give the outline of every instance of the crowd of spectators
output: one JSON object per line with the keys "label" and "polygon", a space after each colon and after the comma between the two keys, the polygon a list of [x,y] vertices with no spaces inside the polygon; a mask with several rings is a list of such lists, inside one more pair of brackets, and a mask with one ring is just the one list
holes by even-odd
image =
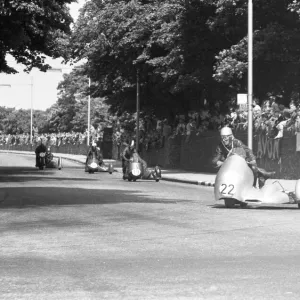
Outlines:
{"label": "crowd of spectators", "polygon": [[[184,142],[189,143],[192,135],[199,135],[208,130],[217,130],[224,126],[232,127],[235,131],[240,130],[247,130],[248,124],[248,107],[236,107],[230,109],[228,114],[222,115],[214,115],[206,109],[199,112],[192,111],[185,115],[180,115],[176,116],[175,121],[171,124],[167,119],[161,120],[157,119],[153,127],[153,118],[151,122],[152,126],[143,125],[141,129],[141,142],[146,149],[151,145],[157,148],[164,146],[166,139],[171,138],[175,138],[178,136],[184,136]],[[270,138],[275,139],[282,138],[286,130],[292,133],[300,132],[300,107],[297,107],[295,103],[291,100],[289,107],[278,104],[272,97],[259,105],[258,99],[253,99],[253,124],[254,134],[263,133]]]}
{"label": "crowd of spectators", "polygon": [[[214,115],[206,109],[199,112],[192,111],[185,115],[177,115],[172,123],[167,119],[160,120],[151,115],[140,120],[140,127],[139,134],[140,146],[146,150],[150,147],[159,148],[164,147],[165,143],[168,138],[175,138],[179,136],[184,136],[185,143],[188,143],[192,135],[198,135],[210,129],[216,130],[226,125],[236,130],[246,130],[248,125],[247,122],[247,108],[236,107],[230,109],[229,113],[225,115]],[[260,107],[258,100],[254,98],[253,103],[253,123],[254,133],[263,132],[270,138],[282,138],[285,130],[293,132],[300,132],[300,108],[295,105],[292,100],[288,108],[278,104],[272,99],[264,101]],[[82,133],[74,132],[63,132],[57,133],[39,134],[35,132],[33,138],[33,144],[36,144],[39,138],[43,138],[49,146],[53,145],[58,146],[62,144],[70,144],[75,145],[87,143],[87,132]],[[112,139],[119,147],[135,137],[136,128],[131,126],[131,130],[127,130],[122,121],[115,119],[112,125],[113,129],[113,134]],[[28,133],[20,134],[0,134],[0,144],[23,145],[30,145],[30,136]],[[92,140],[100,143],[103,138],[103,131],[95,130],[92,126],[90,134]],[[135,120],[134,118],[127,122],[135,126]]]}
{"label": "crowd of spectators", "polygon": [[[263,133],[270,138],[276,139],[283,137],[285,131],[288,131],[294,133],[300,132],[300,108],[296,106],[292,100],[288,108],[283,105],[280,105],[273,100],[267,100],[262,103],[261,107],[255,99],[253,102],[253,124],[254,132],[259,133]],[[235,129],[246,129],[248,126],[248,114],[247,110],[231,109],[230,113],[227,117],[227,125]]]}
{"label": "crowd of spectators", "polygon": [[[87,132],[82,133],[74,132],[61,132],[59,133],[48,133],[50,134],[43,133],[39,134],[35,132],[32,139],[32,143],[35,147],[39,142],[41,138],[44,144],[48,146],[57,146],[69,144],[74,145],[87,144]],[[0,145],[31,145],[30,137],[30,133],[24,133],[22,134],[0,134]],[[98,141],[102,139],[102,136],[97,134],[91,134],[91,139]]]}

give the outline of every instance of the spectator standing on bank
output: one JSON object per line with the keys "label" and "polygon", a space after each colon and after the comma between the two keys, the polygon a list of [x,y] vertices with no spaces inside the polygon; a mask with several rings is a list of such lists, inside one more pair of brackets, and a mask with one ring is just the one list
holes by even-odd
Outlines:
{"label": "spectator standing on bank", "polygon": [[163,123],[162,138],[162,147],[164,147],[166,139],[171,135],[172,131],[172,129],[167,119],[164,119]]}
{"label": "spectator standing on bank", "polygon": [[176,132],[175,134],[178,135],[184,135],[186,132],[186,126],[184,122],[185,120],[184,121],[184,116],[182,115],[180,115],[179,120],[179,124],[177,125]]}
{"label": "spectator standing on bank", "polygon": [[186,126],[186,132],[187,136],[185,142],[189,142],[193,131],[194,133],[196,130],[196,121],[192,118],[190,118],[188,124]]}

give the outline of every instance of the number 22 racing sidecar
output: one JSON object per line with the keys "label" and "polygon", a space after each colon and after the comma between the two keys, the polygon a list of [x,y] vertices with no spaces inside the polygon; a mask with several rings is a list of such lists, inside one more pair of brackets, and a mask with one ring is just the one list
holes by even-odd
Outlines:
{"label": "number 22 racing sidecar", "polygon": [[235,204],[239,204],[242,207],[246,207],[248,203],[254,205],[283,204],[297,204],[300,209],[300,180],[296,180],[295,190],[294,192],[290,192],[284,189],[278,181],[275,181],[271,184],[266,184],[260,189],[253,186],[254,178],[253,172],[249,167],[244,158],[237,155],[232,155],[227,158],[218,172],[215,181],[214,190],[215,200],[218,202],[223,199],[226,208],[232,208]]}

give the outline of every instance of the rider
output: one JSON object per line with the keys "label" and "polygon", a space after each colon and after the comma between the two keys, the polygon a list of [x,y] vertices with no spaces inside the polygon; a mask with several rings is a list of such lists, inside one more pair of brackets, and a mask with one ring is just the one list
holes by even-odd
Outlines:
{"label": "rider", "polygon": [[51,161],[53,161],[53,157],[54,157],[51,151],[51,149],[49,146],[46,151],[46,155],[45,157],[46,161],[46,165],[50,164]]}
{"label": "rider", "polygon": [[92,143],[88,151],[86,160],[86,164],[87,166],[88,160],[93,158],[93,154],[94,152],[97,160],[98,160],[98,164],[99,166],[103,164],[103,157],[99,147],[97,147],[97,145],[95,141],[92,141]]}
{"label": "rider", "polygon": [[136,149],[135,146],[134,140],[132,140],[131,144],[126,146],[122,154],[122,161],[123,179],[127,179],[127,174],[130,161],[134,162],[138,162],[142,164],[143,170],[143,179],[147,179],[151,178],[151,176],[155,179],[159,179],[161,176],[161,171],[159,167],[157,165],[152,171],[147,168],[147,164],[146,161],[141,158]]}
{"label": "rider", "polygon": [[249,166],[252,170],[254,175],[254,185],[256,187],[257,177],[259,181],[259,186],[260,188],[265,184],[266,178],[272,177],[276,172],[268,172],[262,168],[258,168],[255,157],[251,149],[249,148],[240,141],[233,136],[232,129],[228,127],[223,127],[220,132],[221,137],[221,141],[217,147],[216,152],[212,161],[218,168],[222,166],[223,163],[228,156],[233,151],[238,148],[242,148],[245,150],[245,154],[246,158],[245,159]]}
{"label": "rider", "polygon": [[124,149],[121,155],[122,160],[122,164],[123,178],[124,180],[127,176],[127,175],[129,163],[132,159],[133,158],[133,154],[136,153],[138,156],[137,150],[136,152],[134,140],[132,140],[130,145],[129,143]]}
{"label": "rider", "polygon": [[39,154],[43,152],[46,153],[47,149],[45,144],[44,146],[43,139],[44,138],[40,138],[39,140],[39,144],[36,148],[35,150],[36,158],[36,167],[38,167],[38,160]]}

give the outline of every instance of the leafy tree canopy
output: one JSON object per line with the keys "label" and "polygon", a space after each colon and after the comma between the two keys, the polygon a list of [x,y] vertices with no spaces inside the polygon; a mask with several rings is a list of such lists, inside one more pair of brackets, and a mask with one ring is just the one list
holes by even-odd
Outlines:
{"label": "leafy tree canopy", "polygon": [[48,66],[44,63],[45,55],[55,58],[61,57],[65,48],[66,35],[70,33],[70,25],[72,21],[67,5],[76,0],[49,0],[45,1],[39,0],[32,1],[26,0],[0,0],[0,72],[7,73],[16,73],[16,70],[10,67],[6,59],[8,53],[15,58],[17,63],[25,64],[25,71],[30,71],[34,66],[44,71]]}
{"label": "leafy tree canopy", "polygon": [[[165,110],[171,103],[173,110],[167,110],[172,113],[184,110],[196,99],[203,98],[204,87],[212,82],[212,69],[213,53],[209,42],[213,39],[203,17],[198,13],[203,10],[212,10],[211,6],[199,0],[190,10],[185,7],[185,2],[172,0],[165,1],[150,1],[146,3],[135,1],[106,1],[100,4],[96,1],[88,1],[82,11],[74,30],[70,44],[72,48],[71,58],[76,59],[87,58],[89,63],[89,72],[94,81],[98,80],[100,95],[107,96],[114,111],[120,113],[128,109],[134,110],[135,106],[136,83],[137,71],[140,77],[142,106],[144,110],[155,108],[157,112]],[[201,47],[197,49],[200,43]]]}
{"label": "leafy tree canopy", "polygon": [[[121,115],[126,111],[135,111],[136,86],[137,72],[141,83],[141,110],[155,111],[156,115],[171,117],[178,113],[186,113],[190,110],[201,110],[208,108],[214,112],[227,110],[229,103],[236,102],[236,93],[247,93],[248,44],[247,29],[247,0],[206,0],[124,1],[110,0],[104,1],[88,0],[83,8],[69,41],[69,52],[65,54],[68,60],[87,59],[86,72],[97,85],[95,95],[107,98],[113,111]],[[299,93],[300,60],[300,25],[299,21],[300,9],[300,0],[254,0],[254,47],[253,51],[254,65],[254,94],[263,101],[268,94],[281,96],[280,101],[285,105],[289,103],[291,94]]]}

